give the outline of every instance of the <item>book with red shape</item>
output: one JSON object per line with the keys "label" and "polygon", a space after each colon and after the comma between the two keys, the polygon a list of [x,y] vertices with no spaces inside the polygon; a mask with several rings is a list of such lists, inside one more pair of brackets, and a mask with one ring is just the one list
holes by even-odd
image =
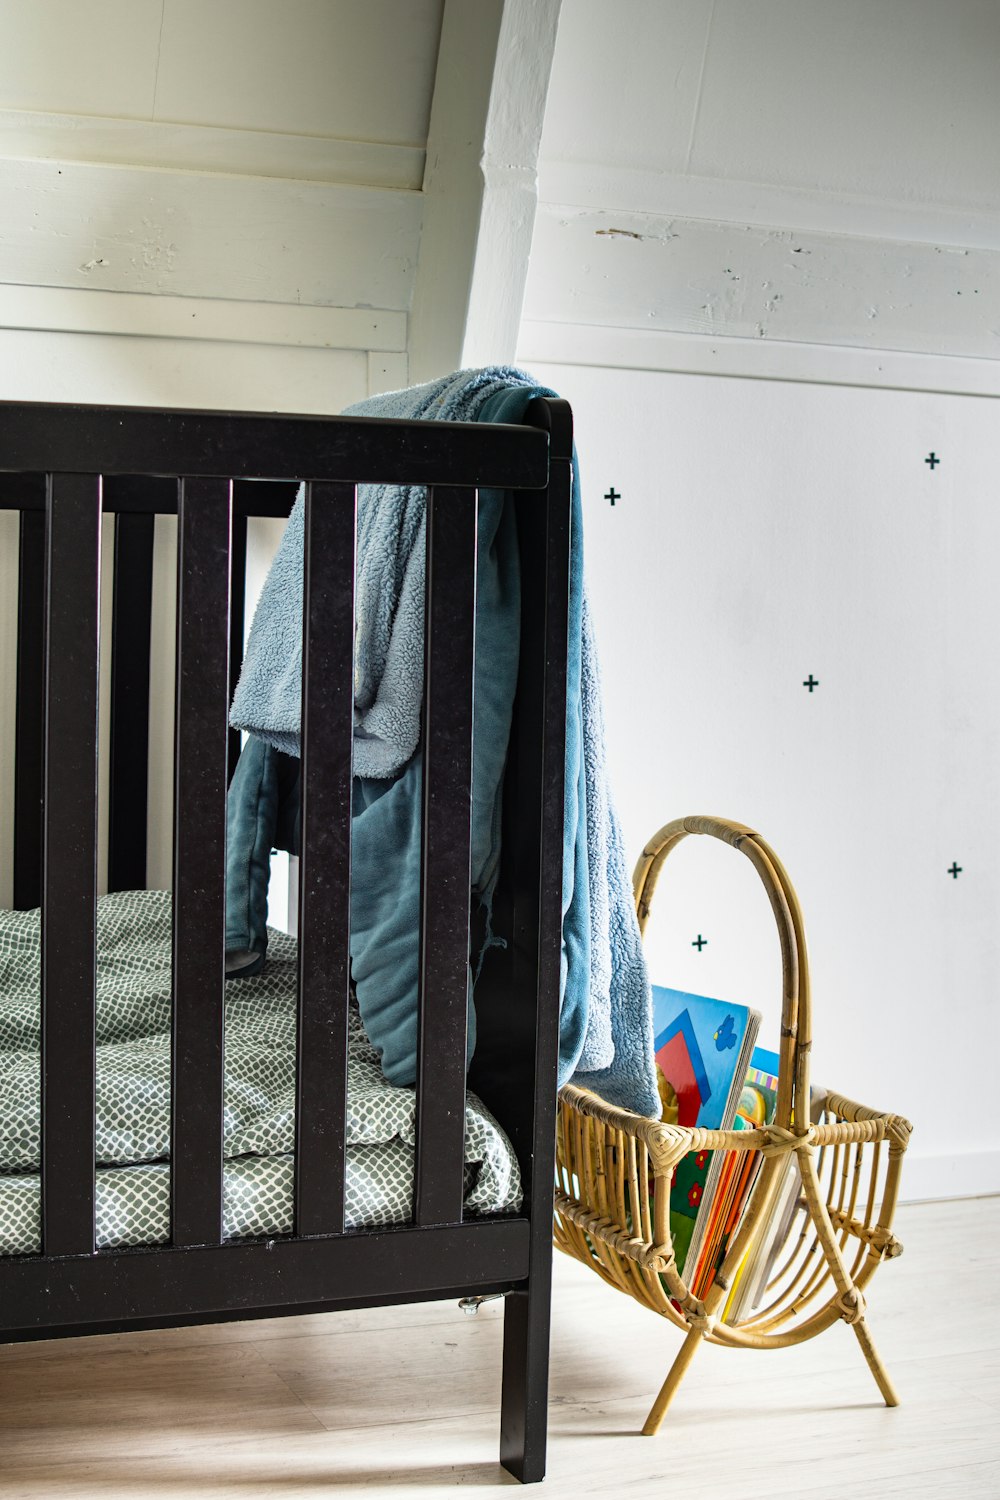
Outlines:
{"label": "book with red shape", "polygon": [[[654,986],[654,1051],[657,1067],[676,1095],[677,1124],[715,1129],[731,1128],[760,1022],[760,1014],[746,1006]],[[671,1190],[670,1219],[672,1241],[678,1270],[682,1272],[697,1222],[710,1206],[709,1175],[712,1151],[690,1152],[677,1167]]]}

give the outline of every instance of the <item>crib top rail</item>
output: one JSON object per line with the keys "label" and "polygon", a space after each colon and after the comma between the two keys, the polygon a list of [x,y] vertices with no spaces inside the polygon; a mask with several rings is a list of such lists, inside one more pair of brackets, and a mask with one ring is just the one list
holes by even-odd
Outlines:
{"label": "crib top rail", "polygon": [[0,402],[0,470],[24,473],[52,472],[269,479],[311,479],[348,482],[526,489],[543,489],[548,481],[549,434],[536,427],[500,424],[289,414],[238,413],[56,403]]}

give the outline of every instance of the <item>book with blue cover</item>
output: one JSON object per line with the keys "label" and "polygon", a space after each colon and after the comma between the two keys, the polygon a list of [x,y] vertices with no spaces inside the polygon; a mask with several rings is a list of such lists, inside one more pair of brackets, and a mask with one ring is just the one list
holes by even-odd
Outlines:
{"label": "book with blue cover", "polygon": [[[760,1013],[746,1006],[653,985],[654,1050],[665,1117],[679,1124],[716,1129],[732,1128],[761,1020]],[[670,1225],[677,1267],[682,1271],[699,1215],[707,1209],[706,1195],[712,1151],[690,1152],[678,1165],[671,1191]]]}

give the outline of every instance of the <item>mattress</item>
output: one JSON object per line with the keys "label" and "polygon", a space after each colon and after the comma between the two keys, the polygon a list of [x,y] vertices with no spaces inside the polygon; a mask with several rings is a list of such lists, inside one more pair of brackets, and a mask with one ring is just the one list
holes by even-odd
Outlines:
{"label": "mattress", "polygon": [[[99,1249],[169,1241],[171,900],[169,892],[109,893],[97,902],[96,1238]],[[271,928],[265,972],[257,977],[229,982],[226,989],[223,1208],[226,1239],[292,1232],[294,1172],[294,1104],[297,964],[295,940]],[[33,1253],[40,1249],[39,973],[40,969],[40,912],[0,912],[0,1254]],[[349,1026],[345,1223],[348,1229],[404,1224],[412,1218],[415,1092],[388,1084],[352,1001]],[[516,1212],[522,1203],[517,1160],[503,1129],[471,1091],[467,1096],[465,1151],[465,1213],[472,1215]]]}

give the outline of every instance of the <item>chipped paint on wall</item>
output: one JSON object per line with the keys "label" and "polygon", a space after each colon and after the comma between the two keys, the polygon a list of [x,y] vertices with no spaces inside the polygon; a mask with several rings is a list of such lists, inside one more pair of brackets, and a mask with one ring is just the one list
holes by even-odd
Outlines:
{"label": "chipped paint on wall", "polygon": [[739,337],[997,358],[1000,353],[1000,250],[947,246],[702,219],[594,210],[567,205],[542,204],[538,212],[525,305],[525,320]]}

